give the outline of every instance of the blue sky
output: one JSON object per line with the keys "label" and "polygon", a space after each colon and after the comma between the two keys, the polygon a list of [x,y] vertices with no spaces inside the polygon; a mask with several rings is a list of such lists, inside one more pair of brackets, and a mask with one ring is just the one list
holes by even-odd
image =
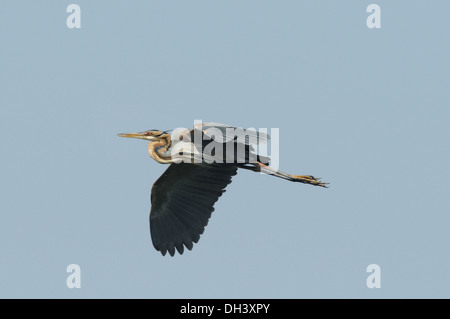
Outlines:
{"label": "blue sky", "polygon": [[[368,1],[243,1],[77,1],[81,9],[81,29],[66,28],[66,8],[71,2],[38,1],[3,1],[0,5],[0,112],[1,148],[0,297],[51,298],[383,298],[449,297],[449,180],[450,59],[448,2],[402,1],[376,1],[381,9],[381,29],[368,29],[366,23]],[[293,174],[311,174],[331,183],[327,190],[245,171],[237,174],[218,203],[203,236],[193,250],[175,258],[163,257],[151,246],[148,223],[151,185],[167,168],[149,158],[145,142],[118,138],[116,133],[192,126],[196,119],[245,127],[280,129],[280,169]],[[75,263],[81,268],[81,289],[70,289],[66,285],[66,266]],[[378,290],[366,287],[368,264],[380,264],[382,285]]]}

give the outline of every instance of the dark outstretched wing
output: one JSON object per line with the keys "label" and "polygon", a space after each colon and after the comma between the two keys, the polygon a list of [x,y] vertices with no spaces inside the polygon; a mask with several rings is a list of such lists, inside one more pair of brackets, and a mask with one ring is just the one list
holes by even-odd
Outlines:
{"label": "dark outstretched wing", "polygon": [[191,251],[193,243],[197,243],[214,209],[213,206],[225,190],[226,186],[231,182],[231,177],[237,173],[237,166],[209,166],[181,163],[177,164],[173,163],[154,184],[151,193],[150,231],[154,247],[164,255],[168,250],[172,257],[175,253],[175,248],[182,255],[185,246]]}

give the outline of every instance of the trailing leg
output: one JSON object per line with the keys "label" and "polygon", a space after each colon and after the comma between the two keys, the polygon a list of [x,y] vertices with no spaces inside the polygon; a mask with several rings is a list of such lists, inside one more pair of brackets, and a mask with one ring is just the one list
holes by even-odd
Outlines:
{"label": "trailing leg", "polygon": [[266,165],[261,163],[257,163],[259,168],[257,171],[259,171],[263,173],[273,175],[277,177],[285,179],[290,181],[303,183],[312,185],[316,186],[327,187],[327,183],[320,181],[320,179],[310,175],[294,175],[279,171],[276,170]]}

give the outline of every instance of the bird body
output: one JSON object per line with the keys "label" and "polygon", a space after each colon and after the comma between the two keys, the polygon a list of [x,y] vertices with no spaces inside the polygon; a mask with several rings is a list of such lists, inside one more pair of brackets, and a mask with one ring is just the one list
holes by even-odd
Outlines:
{"label": "bird body", "polygon": [[230,183],[232,176],[236,175],[239,168],[270,174],[291,181],[304,183],[316,186],[327,187],[325,183],[310,175],[293,175],[278,171],[268,166],[270,158],[257,153],[252,145],[267,143],[269,136],[263,133],[245,131],[241,129],[218,123],[203,123],[195,126],[190,130],[182,130],[171,135],[166,131],[152,130],[136,133],[119,134],[118,136],[143,139],[148,141],[148,152],[153,159],[162,164],[170,164],[170,166],[154,184],[151,193],[150,230],[153,247],[164,255],[168,252],[172,257],[177,249],[179,254],[183,254],[185,248],[192,249],[193,243],[197,243],[214,209],[214,204],[225,191],[226,186]]}

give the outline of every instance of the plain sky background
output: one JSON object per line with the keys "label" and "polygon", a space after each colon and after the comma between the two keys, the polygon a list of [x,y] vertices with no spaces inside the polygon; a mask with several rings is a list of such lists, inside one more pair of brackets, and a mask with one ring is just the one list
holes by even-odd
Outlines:
{"label": "plain sky background", "polygon": [[[450,1],[249,1],[178,1],[77,1],[81,8],[81,30],[66,28],[68,1],[0,1],[0,298],[416,298],[450,298],[450,32]],[[237,174],[219,201],[200,242],[182,256],[164,257],[151,246],[148,221],[151,185],[167,168],[149,158],[144,141],[119,138],[116,133],[192,126],[195,119],[244,127],[280,128],[280,169],[294,174],[311,174],[331,183],[328,190],[244,171]],[[81,266],[81,289],[66,288],[66,266],[75,263]],[[366,7],[373,2],[381,6],[381,29],[368,29]],[[381,289],[368,289],[366,267],[373,262],[381,266]]]}

